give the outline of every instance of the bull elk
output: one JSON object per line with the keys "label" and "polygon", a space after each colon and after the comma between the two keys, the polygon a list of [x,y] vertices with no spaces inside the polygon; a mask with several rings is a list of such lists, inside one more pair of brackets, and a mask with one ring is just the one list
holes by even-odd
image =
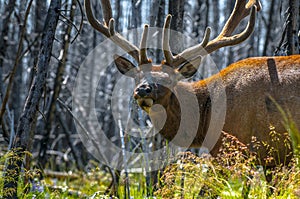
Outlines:
{"label": "bull elk", "polygon": [[[174,139],[180,126],[182,108],[176,94],[179,90],[197,97],[199,117],[196,122],[197,126],[196,132],[189,147],[198,147],[202,146],[210,125],[219,121],[212,121],[212,93],[220,100],[226,101],[226,108],[224,115],[224,123],[214,125],[221,125],[220,131],[226,132],[236,137],[241,142],[248,145],[250,149],[256,150],[251,144],[252,136],[278,149],[273,161],[269,162],[266,166],[273,166],[277,161],[286,162],[286,149],[284,141],[273,143],[270,134],[270,125],[281,135],[287,132],[282,123],[282,116],[276,107],[277,103],[286,111],[290,112],[295,123],[300,125],[300,107],[300,55],[280,57],[258,57],[245,59],[232,64],[218,73],[206,79],[194,82],[181,81],[182,79],[191,77],[195,74],[200,63],[203,52],[210,53],[222,47],[239,44],[244,41],[250,36],[254,29],[256,12],[261,9],[259,0],[236,0],[234,9],[221,32],[216,38],[210,40],[210,28],[206,29],[203,40],[200,44],[193,46],[174,56],[169,45],[171,15],[167,15],[163,29],[162,44],[165,58],[160,65],[154,65],[147,56],[147,47],[148,25],[145,25],[141,40],[140,47],[135,46],[115,31],[111,7],[109,0],[102,0],[104,22],[100,23],[93,15],[90,0],[85,0],[85,7],[88,20],[92,27],[110,39],[127,52],[137,61],[138,67],[122,56],[115,56],[115,64],[121,73],[135,78],[137,84],[133,94],[139,106],[149,114],[154,123],[163,119],[164,123],[159,132],[168,140]],[[241,33],[232,35],[240,21],[249,15],[249,20],[247,26]],[[223,95],[218,95],[219,87],[209,86],[215,84],[221,80],[226,99],[222,99]],[[259,155],[261,161],[263,164],[268,152],[261,148],[256,151]],[[220,147],[220,138],[210,151],[212,155],[216,155]],[[165,119],[160,118],[160,111],[154,111],[155,104],[164,108]],[[142,71],[144,65],[151,70]],[[181,144],[178,138],[176,144]],[[185,135],[189,136],[188,129]]]}

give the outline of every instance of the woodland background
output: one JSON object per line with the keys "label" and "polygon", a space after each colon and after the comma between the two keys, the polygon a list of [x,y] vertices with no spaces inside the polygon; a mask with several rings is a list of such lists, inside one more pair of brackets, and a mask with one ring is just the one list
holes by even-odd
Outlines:
{"label": "woodland background", "polygon": [[[79,67],[90,51],[105,39],[101,34],[92,29],[85,17],[82,0],[53,0],[49,1],[31,0],[0,0],[0,103],[1,107],[0,118],[1,125],[0,132],[0,155],[4,156],[6,152],[14,149],[23,156],[22,150],[29,151],[33,156],[27,155],[25,161],[20,160],[18,164],[24,163],[24,167],[29,169],[35,166],[42,169],[49,169],[53,171],[67,171],[71,170],[88,171],[92,163],[97,161],[84,147],[77,133],[71,111],[81,110],[71,110],[73,86]],[[151,26],[162,27],[166,14],[171,13],[173,17],[171,28],[184,34],[201,41],[205,27],[212,26],[212,39],[220,32],[234,5],[235,0],[174,0],[111,0],[113,7],[113,14],[117,25],[116,28],[120,33],[129,29],[139,28],[146,23]],[[299,1],[283,0],[261,0],[262,9],[257,15],[255,31],[248,40],[238,46],[222,48],[211,55],[219,70],[236,61],[247,57],[281,55],[293,54],[298,53],[300,49],[293,49],[289,44],[293,42],[298,42],[298,33],[291,32],[292,27],[298,31],[299,23]],[[103,130],[112,141],[120,146],[122,141],[118,126],[115,122],[108,106],[115,81],[119,74],[113,65],[108,68],[105,74],[99,74],[99,92],[97,98],[99,118]],[[95,15],[102,20],[100,1],[93,0],[93,4]],[[161,53],[152,53],[151,57],[155,60],[161,60]],[[88,74],[93,73],[92,71],[86,71],[87,76],[86,87],[89,88]],[[130,145],[136,145],[140,141],[132,139]],[[244,30],[245,21],[238,30]],[[55,9],[49,9],[50,2]],[[8,161],[6,165],[14,167]],[[159,144],[164,144],[162,139]],[[13,187],[14,183],[8,185]],[[293,24],[289,23],[292,19]]]}

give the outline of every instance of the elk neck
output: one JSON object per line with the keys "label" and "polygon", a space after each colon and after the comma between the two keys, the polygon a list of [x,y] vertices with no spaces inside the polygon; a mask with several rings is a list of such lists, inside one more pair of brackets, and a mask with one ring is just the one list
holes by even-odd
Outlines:
{"label": "elk neck", "polygon": [[[169,98],[169,101],[164,107],[166,115],[164,120],[160,114],[150,113],[150,117],[155,127],[160,125],[155,125],[160,122],[165,121],[164,126],[158,129],[161,135],[168,140],[171,140],[175,137],[179,130],[179,128],[183,119],[189,122],[196,123],[198,122],[198,127],[196,131],[188,127],[183,128],[184,132],[184,136],[180,136],[180,139],[188,139],[193,141],[190,143],[190,147],[198,147],[202,145],[204,139],[207,132],[210,120],[211,108],[211,102],[207,85],[205,80],[201,80],[197,82],[184,82],[180,81],[173,89],[172,93]],[[194,109],[199,109],[199,112],[196,114],[192,114],[196,111],[192,111],[186,110],[189,112],[182,117],[182,110],[188,107],[181,107],[186,104],[191,105],[187,108]],[[181,146],[186,147],[186,141],[182,140],[174,139],[177,140],[175,144]],[[193,104],[194,101],[190,103],[189,95],[195,97],[197,104]],[[180,97],[183,95],[184,97]]]}

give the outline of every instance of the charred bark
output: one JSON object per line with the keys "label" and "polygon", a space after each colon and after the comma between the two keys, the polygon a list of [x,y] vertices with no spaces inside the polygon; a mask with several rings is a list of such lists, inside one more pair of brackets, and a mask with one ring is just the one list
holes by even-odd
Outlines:
{"label": "charred bark", "polygon": [[38,111],[39,104],[42,94],[44,90],[44,85],[46,81],[47,71],[49,65],[54,38],[58,20],[59,18],[59,10],[61,6],[61,0],[52,0],[49,8],[45,24],[42,40],[41,48],[39,54],[39,58],[36,66],[37,70],[36,74],[28,95],[23,112],[19,120],[15,138],[13,144],[12,149],[10,152],[10,156],[7,160],[7,163],[4,174],[4,179],[3,194],[4,198],[11,198],[15,199],[18,198],[17,190],[18,180],[21,170],[23,160],[26,152],[30,146],[28,144],[32,138],[31,131],[35,117]]}

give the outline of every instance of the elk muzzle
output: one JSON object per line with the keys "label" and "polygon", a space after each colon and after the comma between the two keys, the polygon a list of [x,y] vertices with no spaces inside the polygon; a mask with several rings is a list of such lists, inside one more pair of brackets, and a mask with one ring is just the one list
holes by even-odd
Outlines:
{"label": "elk muzzle", "polygon": [[151,97],[153,90],[152,86],[148,84],[141,84],[135,89],[134,93],[134,97],[140,107],[148,113],[149,113],[150,109],[152,106],[154,102],[154,101]]}

